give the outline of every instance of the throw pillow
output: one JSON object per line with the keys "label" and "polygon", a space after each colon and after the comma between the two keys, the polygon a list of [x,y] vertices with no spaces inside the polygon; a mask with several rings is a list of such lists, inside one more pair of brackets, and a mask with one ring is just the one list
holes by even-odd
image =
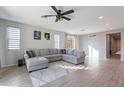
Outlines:
{"label": "throw pillow", "polygon": [[64,49],[63,52],[63,54],[66,54],[66,49]]}
{"label": "throw pillow", "polygon": [[33,51],[31,49],[30,51],[26,51],[27,55],[28,53],[29,58],[37,56],[33,53]]}
{"label": "throw pillow", "polygon": [[66,54],[66,49],[61,49],[61,53],[64,54]]}

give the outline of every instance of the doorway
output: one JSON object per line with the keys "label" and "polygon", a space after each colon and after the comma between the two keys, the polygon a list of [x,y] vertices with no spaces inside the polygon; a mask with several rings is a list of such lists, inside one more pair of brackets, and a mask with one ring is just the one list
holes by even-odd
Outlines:
{"label": "doorway", "polygon": [[106,49],[107,53],[106,51],[107,55],[107,58],[120,58],[121,54],[121,33],[110,33],[112,34],[107,34],[106,39],[106,43],[107,47],[106,45]]}

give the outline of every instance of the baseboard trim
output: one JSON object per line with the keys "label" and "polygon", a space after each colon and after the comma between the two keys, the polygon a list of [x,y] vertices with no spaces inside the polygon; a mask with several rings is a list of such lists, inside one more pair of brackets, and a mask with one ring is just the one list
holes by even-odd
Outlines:
{"label": "baseboard trim", "polygon": [[1,68],[9,67],[12,66],[16,66],[18,64],[12,64],[10,65],[2,65]]}

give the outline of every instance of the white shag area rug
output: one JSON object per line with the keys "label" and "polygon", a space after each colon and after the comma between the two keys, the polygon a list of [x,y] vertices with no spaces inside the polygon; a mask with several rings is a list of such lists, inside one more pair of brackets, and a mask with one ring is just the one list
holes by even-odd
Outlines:
{"label": "white shag area rug", "polygon": [[49,67],[46,69],[44,69],[36,71],[30,73],[30,77],[32,81],[34,87],[39,87],[44,85],[54,80],[70,73],[80,69],[84,69],[84,65],[83,64],[77,65],[76,65],[62,61],[59,61],[55,62],[49,63]]}

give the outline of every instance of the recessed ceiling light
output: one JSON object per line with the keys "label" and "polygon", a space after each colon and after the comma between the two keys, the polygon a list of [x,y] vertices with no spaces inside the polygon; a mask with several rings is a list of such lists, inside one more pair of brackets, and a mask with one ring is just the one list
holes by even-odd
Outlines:
{"label": "recessed ceiling light", "polygon": [[110,28],[111,31],[113,28]]}
{"label": "recessed ceiling light", "polygon": [[99,16],[98,19],[103,19],[103,16]]}
{"label": "recessed ceiling light", "polygon": [[80,31],[85,31],[85,29],[80,29]]}
{"label": "recessed ceiling light", "polygon": [[111,24],[107,23],[105,25],[107,26]]}

